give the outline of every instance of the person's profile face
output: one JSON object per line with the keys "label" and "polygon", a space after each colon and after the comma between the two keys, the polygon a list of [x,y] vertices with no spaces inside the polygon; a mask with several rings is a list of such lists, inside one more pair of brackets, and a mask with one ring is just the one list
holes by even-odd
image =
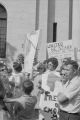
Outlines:
{"label": "person's profile face", "polygon": [[62,62],[63,66],[67,61],[67,59],[65,57]]}
{"label": "person's profile face", "polygon": [[61,72],[61,78],[63,82],[65,82],[72,79],[74,75],[74,73],[73,66],[69,64],[70,65],[64,65],[64,66]]}
{"label": "person's profile face", "polygon": [[53,66],[52,62],[48,62],[48,69],[52,71],[53,70]]}

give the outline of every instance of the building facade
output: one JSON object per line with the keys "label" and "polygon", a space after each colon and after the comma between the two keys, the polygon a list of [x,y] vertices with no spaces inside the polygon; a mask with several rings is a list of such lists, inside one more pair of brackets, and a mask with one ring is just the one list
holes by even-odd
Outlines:
{"label": "building facade", "polygon": [[[0,0],[0,24],[1,26],[0,31],[0,36],[2,36],[2,38],[0,38],[0,46],[1,50],[0,51],[2,50],[2,53],[0,53],[2,55],[4,52],[4,56],[1,56],[0,57],[5,58],[5,57],[10,61],[12,61],[19,53],[23,53],[24,51],[24,42],[26,39],[26,34],[35,30],[40,29],[40,39],[38,45],[39,50],[38,54],[38,58],[41,62],[42,61],[45,59],[46,59],[46,43],[59,41],[70,40],[73,38],[75,38],[76,34],[79,39],[79,33],[75,33],[75,23],[77,23],[76,28],[77,31],[79,31],[78,22],[80,25],[79,21],[77,22],[74,14],[76,9],[78,11],[76,16],[79,20],[80,18],[78,16],[79,14],[79,8],[80,4],[79,0]],[[3,44],[3,47],[1,47],[2,46]],[[4,27],[4,31],[3,29]],[[4,41],[3,39],[4,37]]]}

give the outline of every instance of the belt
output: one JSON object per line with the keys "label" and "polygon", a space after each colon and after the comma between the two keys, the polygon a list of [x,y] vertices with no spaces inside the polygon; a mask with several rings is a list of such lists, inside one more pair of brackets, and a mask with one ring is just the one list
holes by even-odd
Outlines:
{"label": "belt", "polygon": [[69,113],[60,109],[60,112],[67,114],[78,115],[80,115],[80,113]]}

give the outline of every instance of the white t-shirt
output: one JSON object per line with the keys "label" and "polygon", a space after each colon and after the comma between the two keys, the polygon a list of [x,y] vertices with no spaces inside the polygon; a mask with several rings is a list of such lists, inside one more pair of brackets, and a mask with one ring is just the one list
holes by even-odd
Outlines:
{"label": "white t-shirt", "polygon": [[80,112],[80,77],[78,76],[74,77],[70,82],[68,82],[64,85],[63,86],[63,90],[60,92],[62,93],[69,99],[69,103],[66,105],[61,105],[60,103],[60,109],[69,113],[76,113]]}

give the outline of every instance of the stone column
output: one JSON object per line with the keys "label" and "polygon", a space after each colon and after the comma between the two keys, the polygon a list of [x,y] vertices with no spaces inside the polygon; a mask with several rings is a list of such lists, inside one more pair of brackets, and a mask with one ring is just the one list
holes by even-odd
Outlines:
{"label": "stone column", "polygon": [[40,61],[44,61],[42,60],[46,59],[46,50],[47,36],[47,26],[48,12],[48,0],[40,0],[39,5],[40,3],[39,8],[39,23],[38,21],[39,25],[39,29],[41,30],[40,35],[39,47],[39,51],[38,60]]}
{"label": "stone column", "polygon": [[73,0],[73,17],[72,30],[72,38],[74,47],[79,47],[80,49],[80,0]]}

